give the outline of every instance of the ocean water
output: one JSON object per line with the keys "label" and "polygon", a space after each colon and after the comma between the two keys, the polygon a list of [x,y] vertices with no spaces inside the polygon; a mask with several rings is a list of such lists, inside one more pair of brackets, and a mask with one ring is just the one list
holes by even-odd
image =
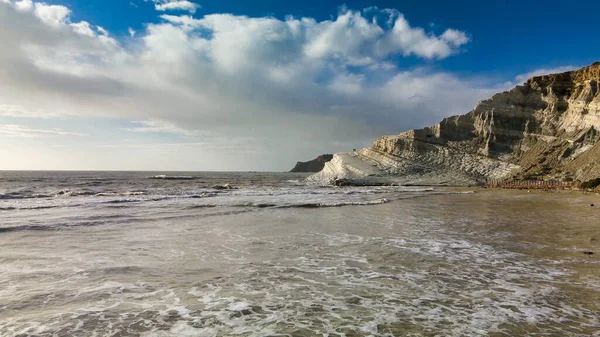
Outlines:
{"label": "ocean water", "polygon": [[[600,336],[600,208],[590,206],[598,197],[575,194],[404,187],[326,187],[302,182],[307,175],[278,173],[0,172],[0,336],[458,336]],[[235,189],[214,189],[214,185],[230,184]]]}

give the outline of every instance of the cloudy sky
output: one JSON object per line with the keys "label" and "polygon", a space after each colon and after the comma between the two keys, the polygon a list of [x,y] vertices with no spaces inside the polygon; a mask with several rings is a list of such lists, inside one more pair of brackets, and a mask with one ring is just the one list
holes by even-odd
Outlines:
{"label": "cloudy sky", "polygon": [[458,1],[441,3],[417,1],[306,1],[294,3],[269,0],[248,1],[184,0],[0,0],[0,169],[153,170],[288,170],[299,160],[308,160],[319,154],[347,151],[369,145],[376,137],[436,123],[442,117],[468,112],[476,102],[524,81],[530,75],[568,70],[593,63],[599,59],[599,3],[591,0],[577,16],[567,16],[559,9],[563,2],[548,0],[543,7],[518,1]]}

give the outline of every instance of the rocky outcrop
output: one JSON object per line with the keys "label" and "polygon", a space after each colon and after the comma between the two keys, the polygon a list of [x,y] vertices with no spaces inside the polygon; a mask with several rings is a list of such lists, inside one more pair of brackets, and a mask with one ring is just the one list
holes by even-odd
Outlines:
{"label": "rocky outcrop", "polygon": [[297,162],[296,166],[289,172],[317,172],[321,171],[324,167],[326,163],[332,160],[333,156],[332,154],[323,154],[312,160],[305,162]]}
{"label": "rocky outcrop", "polygon": [[570,181],[575,180],[585,181],[600,177],[600,62],[574,71],[531,78],[523,84],[478,103],[472,111],[464,115],[448,117],[436,125],[422,129],[412,130],[393,136],[384,136],[377,139],[371,147],[352,153],[336,154],[323,170],[309,179],[327,181],[336,178],[386,179],[394,183],[465,185],[485,183],[491,180],[519,180],[530,179]]}

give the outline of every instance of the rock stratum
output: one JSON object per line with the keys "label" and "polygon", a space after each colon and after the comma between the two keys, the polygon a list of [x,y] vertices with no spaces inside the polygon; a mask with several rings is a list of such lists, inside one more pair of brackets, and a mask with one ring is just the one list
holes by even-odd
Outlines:
{"label": "rock stratum", "polygon": [[523,84],[478,103],[473,110],[466,114],[446,118],[434,126],[412,130],[393,136],[384,136],[377,139],[372,146],[356,152],[335,154],[319,173],[311,176],[310,180],[328,182],[337,179],[404,184],[435,185],[453,185],[460,186],[489,183],[493,181],[537,180],[586,181],[600,177],[600,61],[588,67],[573,71],[530,78]]}
{"label": "rock stratum", "polygon": [[324,167],[326,163],[332,160],[333,156],[332,154],[323,154],[312,160],[305,162],[297,162],[294,168],[289,172],[317,172],[321,171]]}

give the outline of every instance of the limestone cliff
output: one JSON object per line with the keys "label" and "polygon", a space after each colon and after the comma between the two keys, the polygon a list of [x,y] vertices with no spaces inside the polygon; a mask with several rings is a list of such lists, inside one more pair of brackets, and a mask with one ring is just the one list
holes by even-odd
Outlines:
{"label": "limestone cliff", "polygon": [[296,166],[289,172],[317,172],[321,171],[324,167],[325,163],[329,162],[333,158],[333,154],[323,154],[312,160],[305,162],[297,162]]}
{"label": "limestone cliff", "polygon": [[491,180],[539,179],[544,180],[576,180],[585,181],[600,177],[600,61],[588,67],[564,73],[533,77],[523,84],[478,103],[472,111],[466,114],[443,119],[439,124],[421,129],[407,131],[398,135],[379,137],[371,147],[357,152],[335,155],[322,171],[312,176],[312,180],[329,180],[334,177],[343,178],[383,178],[399,183],[415,183],[461,185],[481,183]]}

